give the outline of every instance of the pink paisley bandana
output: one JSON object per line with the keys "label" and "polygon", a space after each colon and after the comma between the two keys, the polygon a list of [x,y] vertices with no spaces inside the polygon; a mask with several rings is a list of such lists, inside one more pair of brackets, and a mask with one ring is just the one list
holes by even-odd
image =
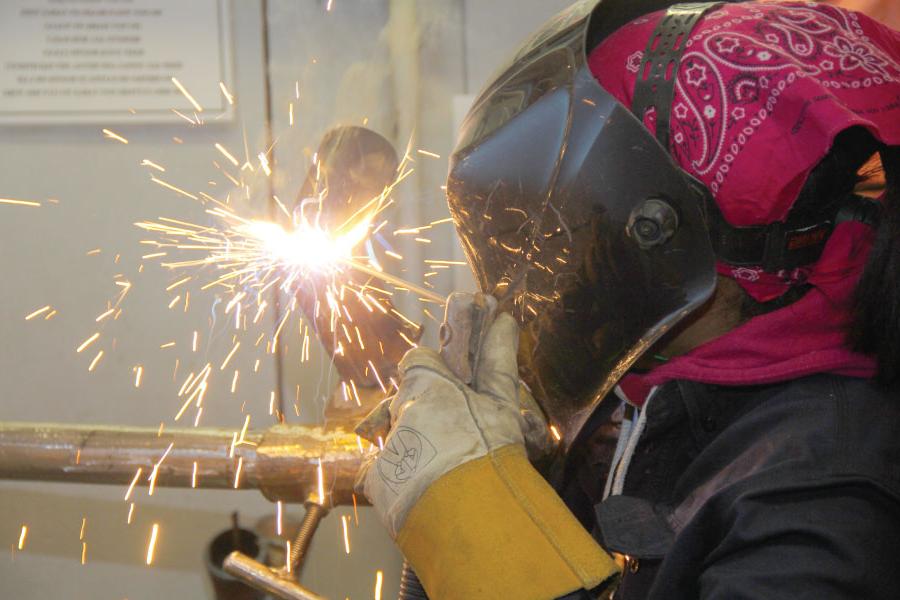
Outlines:
{"label": "pink paisley bandana", "polygon": [[[851,126],[864,126],[885,144],[900,145],[900,34],[861,14],[811,2],[750,2],[724,5],[701,18],[688,40],[678,72],[670,126],[671,152],[681,167],[707,185],[728,222],[737,226],[761,225],[784,220],[812,168],[827,154],[836,135]],[[817,264],[788,272],[766,273],[760,268],[734,267],[720,262],[718,273],[734,278],[756,299],[764,302],[782,295],[791,285],[808,281],[814,288],[790,307],[756,318],[736,330],[654,370],[644,381],[653,385],[672,378],[735,384],[778,381],[816,372],[834,372],[865,377],[874,373],[874,360],[850,352],[844,343],[852,296],[870,246],[866,226],[847,224],[837,227]],[[588,57],[591,70],[606,90],[629,107],[644,48],[662,12],[637,19],[610,36]],[[644,123],[654,132],[656,123],[651,113]]]}
{"label": "pink paisley bandana", "polygon": [[[782,2],[724,4],[696,24],[679,68],[671,117],[671,149],[679,165],[709,187],[728,222],[737,226],[766,224],[784,219],[812,167],[826,155],[836,134],[854,125],[863,125],[888,145],[900,144],[900,34],[858,13],[816,3]],[[637,19],[612,35],[588,57],[591,68],[601,85],[629,107],[644,48],[661,14],[656,13]]]}

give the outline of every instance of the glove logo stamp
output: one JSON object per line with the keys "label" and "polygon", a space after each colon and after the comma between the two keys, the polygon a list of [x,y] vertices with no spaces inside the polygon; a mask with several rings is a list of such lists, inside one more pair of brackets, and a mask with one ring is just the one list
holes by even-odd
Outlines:
{"label": "glove logo stamp", "polygon": [[409,427],[403,426],[396,429],[391,435],[379,457],[378,464],[378,472],[382,479],[392,491],[397,492],[396,488],[402,485],[412,478],[418,471],[426,466],[433,460],[437,453],[433,444],[421,433]]}

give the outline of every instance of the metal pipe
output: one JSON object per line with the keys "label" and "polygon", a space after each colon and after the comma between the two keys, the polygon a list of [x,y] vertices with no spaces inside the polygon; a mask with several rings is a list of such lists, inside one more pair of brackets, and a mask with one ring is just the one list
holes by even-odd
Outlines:
{"label": "metal pipe", "polygon": [[258,489],[271,501],[304,502],[318,486],[318,465],[321,460],[326,495],[331,504],[347,504],[353,502],[353,483],[362,459],[356,436],[339,428],[334,430],[297,425],[277,425],[262,431],[247,431],[238,443],[234,443],[236,431],[223,429],[178,429],[158,431],[152,428],[13,422],[0,422],[0,479],[129,485],[141,468],[136,485],[148,485],[152,477],[156,486],[175,487]]}

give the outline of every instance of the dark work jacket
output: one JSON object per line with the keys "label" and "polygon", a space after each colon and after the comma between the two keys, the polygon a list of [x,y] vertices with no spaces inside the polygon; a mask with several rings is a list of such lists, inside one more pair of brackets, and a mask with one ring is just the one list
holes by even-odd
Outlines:
{"label": "dark work jacket", "polygon": [[[576,458],[574,476],[562,495],[567,504],[607,550],[628,556],[616,600],[700,599],[707,600],[849,599],[900,600],[900,390],[883,390],[867,380],[818,374],[781,384],[747,387],[725,387],[678,381],[664,385],[649,403],[646,426],[628,471],[623,494],[600,502],[609,459],[606,444],[591,444]],[[566,598],[592,598],[596,595],[579,592]]]}

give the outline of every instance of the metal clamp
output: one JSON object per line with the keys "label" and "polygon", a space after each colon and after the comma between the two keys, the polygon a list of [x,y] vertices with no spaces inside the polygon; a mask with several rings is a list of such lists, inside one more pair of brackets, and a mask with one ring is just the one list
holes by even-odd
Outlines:
{"label": "metal clamp", "polygon": [[311,495],[305,504],[307,510],[291,548],[286,567],[275,569],[269,567],[238,551],[230,552],[222,565],[226,572],[252,586],[284,600],[327,600],[301,585],[298,580],[300,568],[319,524],[329,511],[318,496]]}

